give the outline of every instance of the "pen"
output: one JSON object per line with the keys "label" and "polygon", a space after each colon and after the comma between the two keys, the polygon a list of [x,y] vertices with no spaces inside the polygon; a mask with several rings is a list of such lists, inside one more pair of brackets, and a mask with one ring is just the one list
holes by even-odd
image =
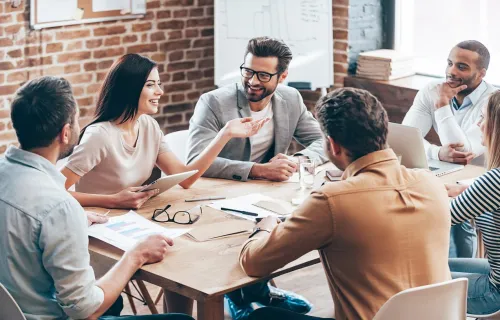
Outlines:
{"label": "pen", "polygon": [[231,211],[252,216],[258,216],[258,214],[253,212],[246,211],[234,209],[221,207],[221,210],[226,211]]}
{"label": "pen", "polygon": [[109,210],[103,214],[103,216],[107,216],[110,212],[110,210]]}
{"label": "pen", "polygon": [[[255,222],[258,223],[264,219],[261,217],[259,217],[255,219]],[[280,219],[283,223],[286,219],[286,217],[278,217],[278,219]]]}
{"label": "pen", "polygon": [[194,202],[198,201],[215,200],[226,199],[226,197],[222,196],[212,196],[214,197],[197,198],[190,199],[186,199],[185,202]]}

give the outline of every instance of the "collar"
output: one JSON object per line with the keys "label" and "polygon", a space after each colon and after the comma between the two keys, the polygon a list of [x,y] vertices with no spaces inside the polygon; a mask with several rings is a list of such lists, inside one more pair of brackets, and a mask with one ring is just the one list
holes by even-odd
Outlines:
{"label": "collar", "polygon": [[452,100],[455,109],[457,110],[468,107],[470,105],[476,105],[479,100],[479,99],[487,89],[487,85],[486,85],[485,81],[482,81],[478,87],[475,90],[465,97],[463,103],[459,106],[457,102],[455,96]]}
{"label": "collar", "polygon": [[356,160],[349,165],[345,170],[343,174],[341,179],[345,180],[350,177],[354,176],[363,171],[368,167],[378,163],[390,161],[398,161],[397,156],[391,148],[388,148],[381,150],[370,153]]}
{"label": "collar", "polygon": [[20,149],[14,146],[10,146],[5,154],[5,158],[11,162],[15,162],[21,165],[33,168],[44,173],[48,175],[58,184],[64,186],[65,180],[66,182],[66,177],[61,173],[57,169],[50,161],[43,157],[34,153]]}

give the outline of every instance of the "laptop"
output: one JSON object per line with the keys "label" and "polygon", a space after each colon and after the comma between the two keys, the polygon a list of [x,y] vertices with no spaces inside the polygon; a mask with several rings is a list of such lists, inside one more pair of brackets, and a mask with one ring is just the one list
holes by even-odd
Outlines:
{"label": "laptop", "polygon": [[401,157],[401,164],[408,168],[419,168],[428,169],[437,176],[441,176],[463,169],[463,165],[456,164],[435,160],[427,159],[426,153],[424,147],[421,131],[417,128],[395,123],[389,123],[388,134],[388,143],[398,157]]}

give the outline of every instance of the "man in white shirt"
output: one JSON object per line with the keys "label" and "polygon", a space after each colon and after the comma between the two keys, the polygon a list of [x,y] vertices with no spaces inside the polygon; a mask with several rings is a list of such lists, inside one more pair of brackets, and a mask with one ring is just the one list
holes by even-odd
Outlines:
{"label": "man in white shirt", "polygon": [[[478,124],[481,117],[482,106],[486,104],[490,94],[497,89],[483,80],[489,64],[490,56],[488,49],[480,42],[473,40],[467,40],[459,43],[452,49],[447,60],[446,81],[433,82],[418,92],[413,104],[403,120],[403,124],[419,128],[424,138],[432,126],[438,134],[442,146],[437,146],[424,140],[427,158],[462,164],[468,164],[476,157],[475,163],[482,165],[484,148],[481,142],[481,133]],[[477,237],[469,222],[452,226],[450,244],[450,257],[474,257],[476,248]]]}
{"label": "man in white shirt", "polygon": [[458,43],[451,51],[448,58],[446,72],[446,81],[434,82],[419,91],[412,106],[403,120],[403,124],[419,128],[425,138],[432,125],[439,136],[442,146],[433,145],[424,139],[427,158],[456,163],[466,164],[476,157],[481,156],[484,152],[484,147],[481,143],[481,133],[477,124],[481,115],[481,108],[487,101],[490,94],[497,89],[483,80],[489,64],[490,56],[488,49],[478,41],[470,40]]}

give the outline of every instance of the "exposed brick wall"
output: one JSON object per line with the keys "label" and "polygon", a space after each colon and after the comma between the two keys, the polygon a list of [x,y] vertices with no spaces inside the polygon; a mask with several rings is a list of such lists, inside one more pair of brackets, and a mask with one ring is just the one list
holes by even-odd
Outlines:
{"label": "exposed brick wall", "polygon": [[[160,101],[161,109],[155,117],[165,131],[174,131],[187,128],[195,104],[201,94],[214,88],[213,82],[214,68],[214,0],[147,0],[147,13],[143,19],[125,20],[52,28],[34,31],[29,29],[29,1],[23,1],[20,7],[12,9],[10,1],[0,0],[0,154],[4,152],[8,144],[17,143],[10,119],[10,102],[15,91],[26,81],[44,75],[54,75],[63,76],[69,80],[73,86],[75,96],[80,107],[82,124],[88,122],[93,114],[97,91],[108,69],[116,58],[126,53],[140,53],[151,58],[158,63],[161,78],[164,85],[165,94]],[[333,0],[334,67],[335,77],[335,87],[341,87],[347,72],[349,0]],[[306,102],[310,108],[315,102],[320,93],[310,92],[303,93]]]}

